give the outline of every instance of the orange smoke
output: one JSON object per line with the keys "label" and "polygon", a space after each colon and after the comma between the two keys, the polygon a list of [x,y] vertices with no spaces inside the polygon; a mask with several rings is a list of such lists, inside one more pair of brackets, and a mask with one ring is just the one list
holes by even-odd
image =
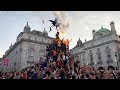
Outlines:
{"label": "orange smoke", "polygon": [[64,35],[65,35],[65,32],[61,31],[61,34]]}
{"label": "orange smoke", "polygon": [[64,31],[60,31],[60,35],[61,34],[60,36],[63,38],[66,38],[66,33]]}
{"label": "orange smoke", "polygon": [[67,39],[71,41],[73,37],[69,38],[67,37],[66,32],[62,31],[60,31],[60,38],[63,39],[64,37],[64,40]]}

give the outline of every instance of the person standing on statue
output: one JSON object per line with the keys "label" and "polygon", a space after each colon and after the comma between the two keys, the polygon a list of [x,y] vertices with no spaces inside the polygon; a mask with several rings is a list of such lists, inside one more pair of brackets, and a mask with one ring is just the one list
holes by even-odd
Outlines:
{"label": "person standing on statue", "polygon": [[64,42],[63,43],[64,40],[64,38],[61,42],[61,49],[62,55],[64,52],[65,55],[65,59],[66,57],[66,46]]}
{"label": "person standing on statue", "polygon": [[56,35],[56,39],[59,40],[60,39],[59,36],[59,32],[57,32]]}
{"label": "person standing on statue", "polygon": [[69,51],[69,44],[72,39],[69,41],[67,38],[65,41],[67,51],[68,49]]}

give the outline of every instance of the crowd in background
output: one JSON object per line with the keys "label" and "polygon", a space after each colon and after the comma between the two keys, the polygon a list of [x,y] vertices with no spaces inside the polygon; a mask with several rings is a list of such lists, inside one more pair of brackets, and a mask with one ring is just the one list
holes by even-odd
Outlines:
{"label": "crowd in background", "polygon": [[65,60],[61,59],[61,58],[56,61],[56,62],[52,60],[51,58],[48,62],[47,59],[41,60],[42,61],[38,63],[34,63],[36,64],[32,66],[24,69],[22,71],[16,72],[18,71],[10,72],[0,72],[0,79],[120,79],[120,73],[119,71],[115,69],[115,70],[108,68],[110,69],[106,69],[98,70],[93,67],[89,65],[87,65],[81,66],[79,61],[73,62],[73,58],[71,57],[69,57]]}

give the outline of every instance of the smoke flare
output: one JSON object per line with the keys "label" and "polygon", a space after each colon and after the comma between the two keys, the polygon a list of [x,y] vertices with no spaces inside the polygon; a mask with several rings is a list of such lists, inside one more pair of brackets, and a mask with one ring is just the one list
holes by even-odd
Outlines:
{"label": "smoke flare", "polygon": [[70,22],[69,24],[69,19],[67,15],[64,11],[54,11],[53,14],[58,20],[59,24],[60,22],[61,24],[59,28],[60,33],[61,31],[63,31],[61,32],[66,31],[67,27],[68,29]]}

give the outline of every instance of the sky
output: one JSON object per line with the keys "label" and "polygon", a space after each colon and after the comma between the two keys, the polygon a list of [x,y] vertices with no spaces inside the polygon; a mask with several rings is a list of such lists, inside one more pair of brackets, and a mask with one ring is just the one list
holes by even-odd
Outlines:
{"label": "sky", "polygon": [[[0,56],[1,58],[4,54],[6,50],[8,50],[10,45],[15,43],[16,41],[16,37],[20,34],[18,33],[22,32],[28,21],[28,23],[31,28],[31,30],[34,30],[43,31],[44,26],[46,30],[47,31],[49,32],[48,35],[52,37],[55,37],[56,31],[54,27],[53,27],[51,32],[50,33],[49,30],[50,25],[51,27],[51,23],[47,20],[54,20],[56,16],[61,24],[62,22],[65,27],[66,25],[66,28],[62,28],[62,32],[63,30],[66,34],[66,36],[60,35],[60,38],[68,38],[69,40],[72,39],[72,40],[70,43],[70,49],[74,47],[76,44],[79,38],[83,41],[81,42],[85,42],[85,38],[87,41],[92,39],[92,30],[96,29],[94,30],[98,31],[101,27],[102,26],[110,30],[110,22],[113,21],[114,21],[118,36],[120,33],[120,11],[0,11]],[[44,24],[42,24],[42,20],[44,20]]]}

